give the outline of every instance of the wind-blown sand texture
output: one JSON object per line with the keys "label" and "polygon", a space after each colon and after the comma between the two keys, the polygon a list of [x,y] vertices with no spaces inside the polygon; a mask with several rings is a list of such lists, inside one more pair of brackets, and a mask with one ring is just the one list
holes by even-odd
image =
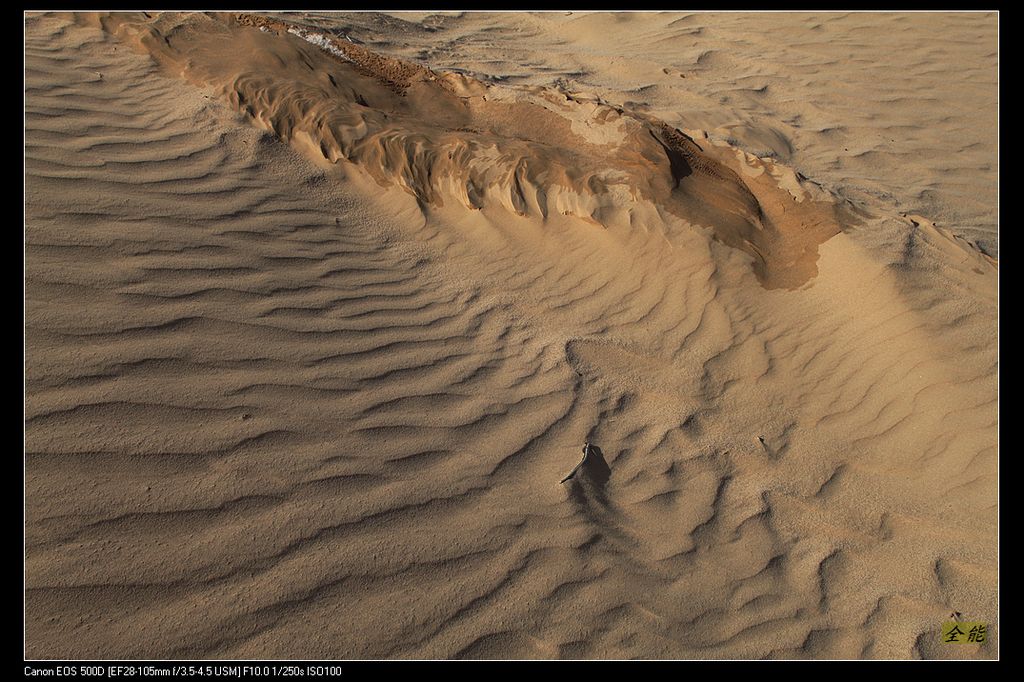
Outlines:
{"label": "wind-blown sand texture", "polygon": [[[42,658],[993,658],[997,656],[996,16],[991,14],[226,14],[30,14],[26,15],[26,656]],[[953,615],[990,624],[985,644],[943,645],[938,630]],[[558,484],[579,463],[584,440],[595,445],[575,477]]]}

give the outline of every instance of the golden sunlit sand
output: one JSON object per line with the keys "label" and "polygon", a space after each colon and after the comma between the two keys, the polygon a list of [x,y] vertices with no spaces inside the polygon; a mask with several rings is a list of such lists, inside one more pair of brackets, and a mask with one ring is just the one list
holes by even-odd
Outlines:
{"label": "golden sunlit sand", "polygon": [[[25,20],[26,656],[44,658],[990,658],[997,657],[997,449],[996,14],[360,13],[27,14]],[[990,626],[983,644],[944,645],[939,628],[954,617]]]}

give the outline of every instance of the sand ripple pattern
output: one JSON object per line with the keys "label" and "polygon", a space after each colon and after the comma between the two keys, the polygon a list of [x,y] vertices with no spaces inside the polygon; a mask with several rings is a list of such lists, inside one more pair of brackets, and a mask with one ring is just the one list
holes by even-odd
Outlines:
{"label": "sand ripple pattern", "polygon": [[[951,611],[995,623],[995,389],[993,270],[898,219],[878,222],[895,245],[923,235],[884,263],[844,234],[824,246],[822,276],[800,291],[766,291],[756,283],[747,257],[669,215],[608,229],[556,215],[540,228],[529,217],[452,205],[424,212],[410,196],[319,166],[195,87],[158,75],[156,65],[101,32],[53,15],[31,15],[26,23],[26,508],[27,655],[42,657],[564,657],[885,657],[994,656],[995,642],[951,652],[937,644],[934,630]],[[601,449],[575,480],[560,486],[586,438]],[[959,285],[936,292],[921,283],[935,271]]]}

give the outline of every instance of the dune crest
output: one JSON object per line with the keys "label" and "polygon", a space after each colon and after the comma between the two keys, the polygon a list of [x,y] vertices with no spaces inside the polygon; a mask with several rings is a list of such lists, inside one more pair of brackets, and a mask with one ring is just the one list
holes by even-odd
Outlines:
{"label": "dune crest", "polygon": [[712,229],[717,239],[754,256],[757,275],[766,288],[798,287],[816,274],[817,246],[840,231],[835,204],[819,190],[811,200],[801,201],[772,175],[743,172],[750,163],[735,151],[697,140],[651,116],[541,88],[516,89],[383,56],[321,30],[253,14],[153,15],[82,15],[79,21],[95,23],[151,56],[170,74],[218,91],[254,123],[332,163],[344,160],[359,165],[382,186],[397,184],[416,197],[423,210],[455,199],[471,210],[499,204],[512,213],[544,219],[554,212],[604,224],[627,217],[637,202],[647,202],[699,226]]}

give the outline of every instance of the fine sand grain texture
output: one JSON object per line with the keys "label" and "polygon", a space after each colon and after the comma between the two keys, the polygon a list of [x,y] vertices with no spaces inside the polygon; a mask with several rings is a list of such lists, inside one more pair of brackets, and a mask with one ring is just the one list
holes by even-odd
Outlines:
{"label": "fine sand grain texture", "polygon": [[[226,13],[27,14],[25,19],[26,311],[25,517],[26,656],[42,658],[997,658],[997,441],[996,16],[992,14],[316,13],[261,15]],[[940,626],[951,619],[989,624],[984,644],[942,644]]]}

